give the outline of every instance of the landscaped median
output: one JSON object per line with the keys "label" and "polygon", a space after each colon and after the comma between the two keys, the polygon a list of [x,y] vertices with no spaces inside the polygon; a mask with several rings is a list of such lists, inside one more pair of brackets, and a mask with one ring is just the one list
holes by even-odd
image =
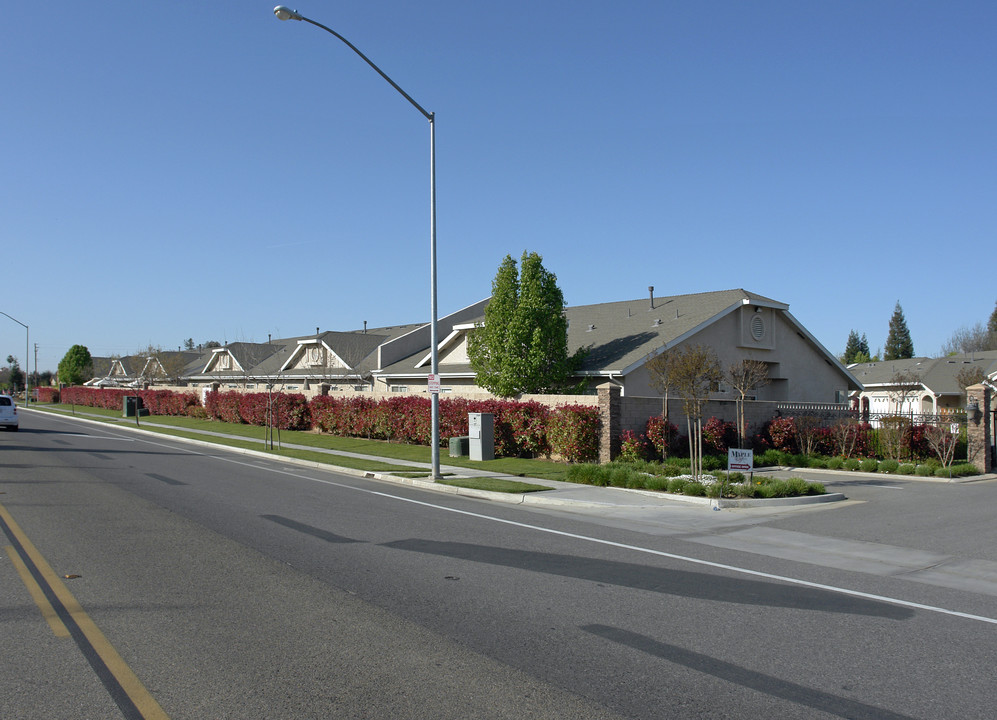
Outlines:
{"label": "landscaped median", "polygon": [[[672,459],[665,463],[570,464],[541,459],[519,458],[501,458],[489,461],[473,461],[465,457],[447,459],[446,466],[486,472],[503,477],[444,477],[435,483],[481,492],[519,494],[551,490],[548,486],[511,479],[518,478],[560,481],[654,492],[658,496],[669,493],[677,499],[702,498],[733,506],[733,500],[815,497],[825,494],[823,485],[796,478],[785,480],[762,478],[749,481],[739,473],[719,473],[694,479],[684,476],[688,471],[688,460]],[[311,431],[291,430],[273,431],[273,448],[265,442],[265,427],[179,416],[154,416],[143,419],[122,418],[120,411],[88,407],[84,409],[67,405],[35,405],[32,409],[65,415],[73,414],[79,417],[120,427],[139,427],[144,430],[197,441],[262,452],[275,456],[411,481],[413,485],[433,485],[429,479],[430,447],[356,438],[345,438]]]}

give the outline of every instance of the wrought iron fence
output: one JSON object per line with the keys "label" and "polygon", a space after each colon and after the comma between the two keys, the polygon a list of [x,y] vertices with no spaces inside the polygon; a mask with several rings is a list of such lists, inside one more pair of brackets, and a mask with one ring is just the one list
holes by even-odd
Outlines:
{"label": "wrought iron fence", "polygon": [[967,460],[967,416],[965,412],[949,411],[934,414],[920,413],[871,413],[836,405],[788,403],[778,406],[779,416],[792,423],[792,441],[797,452],[809,454],[842,455],[848,457],[873,457],[894,459],[900,462],[919,462],[933,457],[947,462],[959,462]]}

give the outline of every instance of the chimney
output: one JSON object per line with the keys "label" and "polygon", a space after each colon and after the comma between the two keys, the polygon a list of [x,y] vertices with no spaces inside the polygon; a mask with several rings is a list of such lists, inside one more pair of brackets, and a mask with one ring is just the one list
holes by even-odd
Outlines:
{"label": "chimney", "polygon": [[650,294],[650,305],[649,310],[653,310],[654,308],[654,298],[653,294],[654,290],[654,286],[650,286],[649,285],[648,290]]}
{"label": "chimney", "polygon": [[366,334],[367,330],[367,322],[365,319],[363,322],[363,334]]}
{"label": "chimney", "polygon": [[317,325],[316,330],[316,336],[320,334],[320,329]]}
{"label": "chimney", "polygon": [[270,333],[268,333],[268,344],[272,344],[272,334]]}

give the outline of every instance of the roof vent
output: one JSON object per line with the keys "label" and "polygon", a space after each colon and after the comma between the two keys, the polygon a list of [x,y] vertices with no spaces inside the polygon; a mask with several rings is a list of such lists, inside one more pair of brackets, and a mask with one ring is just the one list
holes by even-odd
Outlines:
{"label": "roof vent", "polygon": [[590,324],[587,329],[587,332],[590,332],[594,330],[595,329],[595,325],[594,324]]}
{"label": "roof vent", "polygon": [[652,327],[657,327],[661,326],[661,320],[660,318],[656,318],[653,323]]}
{"label": "roof vent", "polygon": [[654,296],[653,294],[654,290],[654,286],[649,286],[648,289],[650,296],[650,303],[649,310],[653,310],[654,308]]}

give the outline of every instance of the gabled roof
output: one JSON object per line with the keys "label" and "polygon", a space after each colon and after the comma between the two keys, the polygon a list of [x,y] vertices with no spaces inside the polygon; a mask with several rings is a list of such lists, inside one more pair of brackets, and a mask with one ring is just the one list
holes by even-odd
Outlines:
{"label": "gabled roof", "polygon": [[[564,311],[568,322],[568,353],[572,353],[581,348],[590,348],[580,371],[581,375],[625,375],[644,364],[648,358],[668,347],[673,347],[729,314],[746,305],[771,309],[780,313],[829,363],[838,368],[854,387],[860,387],[859,383],[834,355],[821,345],[788,311],[788,305],[742,289],[670,296],[568,307]],[[417,377],[429,372],[424,345],[418,352],[390,365],[377,374],[396,378]],[[441,364],[441,374],[451,377],[473,377],[474,373],[469,364]],[[450,327],[441,327],[441,344],[451,340]],[[485,316],[481,314],[464,323],[482,322]]]}
{"label": "gabled roof", "polygon": [[788,305],[739,289],[663,297],[642,299],[565,308],[568,321],[568,348],[570,353],[581,347],[591,347],[582,368],[583,372],[610,372],[626,374],[645,362],[650,354],[675,345],[744,305],[751,305],[786,311]]}
{"label": "gabled roof", "polygon": [[935,358],[924,357],[856,364],[849,366],[853,374],[860,380],[867,390],[872,390],[892,387],[893,379],[898,372],[911,371],[917,374],[925,390],[936,395],[961,395],[965,392],[958,382],[958,374],[962,370],[978,366],[986,376],[997,372],[997,351],[986,351],[976,353]]}

